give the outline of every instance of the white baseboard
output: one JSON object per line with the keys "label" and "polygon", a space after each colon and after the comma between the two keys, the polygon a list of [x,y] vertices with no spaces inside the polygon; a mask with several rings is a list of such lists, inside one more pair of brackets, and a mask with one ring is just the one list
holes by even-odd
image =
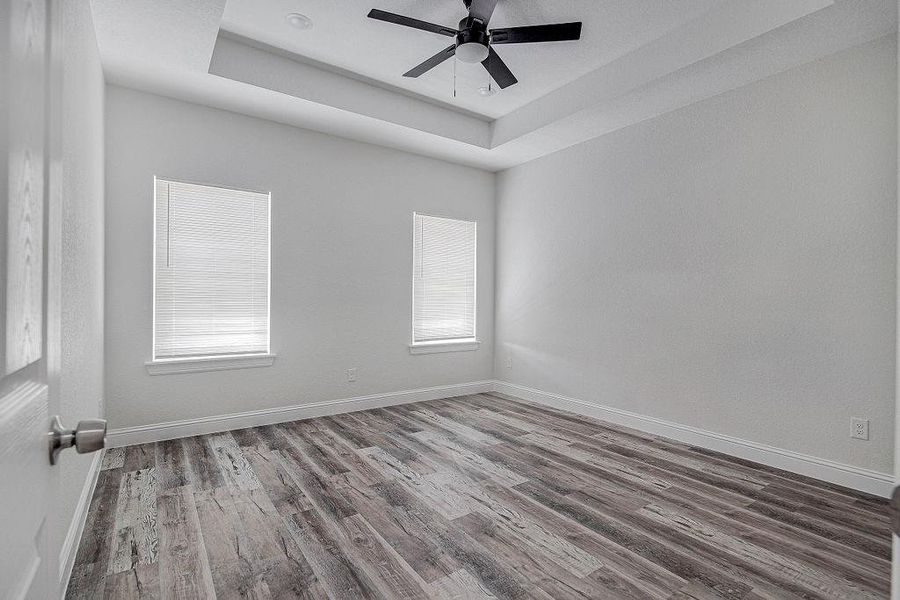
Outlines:
{"label": "white baseboard", "polygon": [[494,381],[481,381],[393,392],[252,411],[170,422],[115,429],[110,430],[107,435],[107,447],[118,447],[213,433],[357,411],[415,402],[488,392],[494,390]]}
{"label": "white baseboard", "polygon": [[104,450],[95,453],[77,503],[68,531],[61,548],[59,556],[59,588],[61,592],[61,598],[65,597],[69,581],[89,510],[91,501],[101,469]]}
{"label": "white baseboard", "polygon": [[883,497],[889,497],[894,485],[892,475],[837,462],[623,410],[501,381],[479,381],[458,384],[400,391],[268,409],[110,430],[107,436],[107,447],[118,447],[219,432],[429,400],[496,391],[537,403],[595,418],[759,463]]}
{"label": "white baseboard", "polygon": [[668,421],[598,404],[501,381],[494,381],[496,391],[537,403],[591,417],[737,457],[883,497],[890,497],[894,484],[892,475],[841,463]]}

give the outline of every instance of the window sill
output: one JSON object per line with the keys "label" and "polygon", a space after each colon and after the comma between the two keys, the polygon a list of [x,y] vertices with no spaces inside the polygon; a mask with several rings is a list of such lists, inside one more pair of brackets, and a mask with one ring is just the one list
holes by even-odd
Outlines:
{"label": "window sill", "polygon": [[274,363],[275,354],[253,354],[255,355],[222,356],[167,359],[150,361],[145,364],[149,375],[162,375],[250,368],[267,367]]}
{"label": "window sill", "polygon": [[479,349],[481,342],[477,340],[462,340],[458,341],[449,341],[427,342],[411,344],[409,347],[410,354],[424,354],[467,351],[475,351]]}

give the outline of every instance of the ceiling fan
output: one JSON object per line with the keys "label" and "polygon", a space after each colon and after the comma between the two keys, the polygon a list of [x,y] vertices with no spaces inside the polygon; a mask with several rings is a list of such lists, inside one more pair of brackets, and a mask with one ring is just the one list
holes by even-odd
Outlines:
{"label": "ceiling fan", "polygon": [[455,55],[459,60],[469,63],[480,62],[501,88],[507,88],[518,81],[492,46],[498,44],[509,44],[579,40],[583,23],[577,22],[492,29],[486,29],[498,0],[463,0],[469,14],[459,22],[458,29],[447,27],[376,9],[371,10],[367,17],[374,19],[405,26],[455,38],[454,43],[405,73],[403,77],[418,77]]}

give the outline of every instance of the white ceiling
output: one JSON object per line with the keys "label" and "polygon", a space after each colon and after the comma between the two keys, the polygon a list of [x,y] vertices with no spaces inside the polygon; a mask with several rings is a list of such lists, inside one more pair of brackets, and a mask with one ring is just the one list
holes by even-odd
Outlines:
{"label": "white ceiling", "polygon": [[[551,2],[500,0],[490,23],[491,28],[577,21],[583,22],[582,39],[576,42],[506,45],[495,47],[520,82],[487,98],[477,94],[478,88],[487,85],[489,77],[481,65],[471,65],[450,59],[419,78],[404,78],[401,74],[453,43],[452,38],[366,18],[370,9],[376,8],[454,28],[467,13],[462,0],[342,0],[227,0],[222,29],[310,59],[491,118],[498,118],[632,51],[720,5],[725,0],[558,0]],[[286,15],[297,11],[313,19],[313,29],[299,30],[286,23]],[[452,77],[456,68],[456,98]]]}
{"label": "white ceiling", "polygon": [[[457,65],[457,98],[452,98],[452,60],[417,80],[402,78],[402,73],[449,44],[449,38],[365,18],[370,8],[379,8],[452,27],[465,14],[460,0],[90,0],[105,74],[108,82],[292,125],[493,170],[504,169],[897,31],[896,0],[559,0],[549,3],[501,0],[491,24],[496,27],[582,20],[584,24],[582,41],[497,47],[520,82],[486,99],[474,93],[487,79],[480,65]],[[315,20],[313,29],[302,31],[287,26],[285,14],[301,11]]]}

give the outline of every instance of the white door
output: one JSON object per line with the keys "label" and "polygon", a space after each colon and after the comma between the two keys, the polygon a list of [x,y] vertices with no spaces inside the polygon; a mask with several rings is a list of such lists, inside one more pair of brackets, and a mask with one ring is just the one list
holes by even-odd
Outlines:
{"label": "white door", "polygon": [[0,599],[58,599],[58,549],[49,548],[47,518],[52,496],[57,490],[55,472],[48,459],[48,429],[51,415],[55,413],[54,377],[59,361],[59,342],[53,334],[58,330],[58,269],[59,237],[48,224],[59,213],[58,184],[59,167],[57,107],[52,100],[61,80],[57,61],[52,58],[59,37],[52,32],[57,0],[0,0],[0,528]]}

